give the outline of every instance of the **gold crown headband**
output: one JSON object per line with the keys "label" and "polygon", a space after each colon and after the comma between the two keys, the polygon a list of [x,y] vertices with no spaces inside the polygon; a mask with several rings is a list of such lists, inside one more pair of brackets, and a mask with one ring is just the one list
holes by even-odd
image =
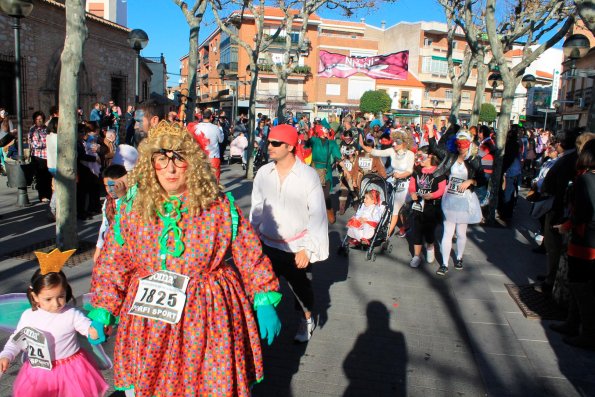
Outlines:
{"label": "gold crown headband", "polygon": [[50,252],[51,253],[47,253],[36,251],[34,252],[38,259],[40,266],[41,271],[40,274],[43,275],[54,272],[60,272],[63,267],[68,259],[75,253],[76,249],[69,250],[62,252],[57,248]]}
{"label": "gold crown headband", "polygon": [[161,120],[156,126],[150,129],[148,135],[150,139],[155,138],[159,136],[163,136],[167,135],[172,136],[183,138],[187,133],[186,129],[177,123],[171,123],[165,120]]}

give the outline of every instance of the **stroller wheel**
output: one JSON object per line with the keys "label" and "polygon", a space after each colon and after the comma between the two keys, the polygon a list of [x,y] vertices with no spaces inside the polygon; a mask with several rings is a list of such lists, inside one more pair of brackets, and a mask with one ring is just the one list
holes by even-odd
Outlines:
{"label": "stroller wheel", "polygon": [[366,254],[366,260],[371,260],[372,254],[372,252],[368,251]]}
{"label": "stroller wheel", "polygon": [[376,260],[376,256],[377,257],[375,252],[373,252],[371,256],[372,263],[373,262],[377,261]]}
{"label": "stroller wheel", "polygon": [[389,243],[388,244],[388,245],[386,249],[386,251],[387,253],[391,253],[393,249],[393,245]]}

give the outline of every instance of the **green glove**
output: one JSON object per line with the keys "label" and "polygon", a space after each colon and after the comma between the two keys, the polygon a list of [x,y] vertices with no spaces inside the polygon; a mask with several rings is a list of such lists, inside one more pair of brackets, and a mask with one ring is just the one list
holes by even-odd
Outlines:
{"label": "green glove", "polygon": [[262,305],[256,308],[257,317],[258,321],[260,334],[262,339],[267,339],[268,346],[272,344],[274,338],[279,335],[281,328],[281,323],[275,309],[273,305],[270,304],[266,305]]}
{"label": "green glove", "polygon": [[92,339],[89,334],[88,339],[88,340],[91,345],[97,345],[102,343],[106,341],[106,337],[104,331],[104,325],[101,323],[97,321],[93,320],[91,326],[92,327],[96,330],[98,334],[98,338],[96,339]]}

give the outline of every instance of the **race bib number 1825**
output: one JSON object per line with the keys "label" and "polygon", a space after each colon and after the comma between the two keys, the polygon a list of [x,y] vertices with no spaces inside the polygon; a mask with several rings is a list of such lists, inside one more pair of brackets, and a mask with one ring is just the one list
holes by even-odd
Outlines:
{"label": "race bib number 1825", "polygon": [[130,314],[174,324],[179,323],[185,306],[186,296],[185,292],[189,281],[189,277],[181,274],[164,270],[161,270],[141,280],[138,287],[135,298],[129,313]]}

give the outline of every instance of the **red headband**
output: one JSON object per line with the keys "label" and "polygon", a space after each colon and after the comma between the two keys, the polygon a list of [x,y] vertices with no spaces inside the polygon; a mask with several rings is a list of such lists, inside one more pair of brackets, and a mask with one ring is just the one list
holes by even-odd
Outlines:
{"label": "red headband", "polygon": [[457,148],[461,149],[465,149],[470,147],[471,143],[469,140],[464,140],[458,139],[457,138],[456,143]]}
{"label": "red headband", "polygon": [[367,192],[368,193],[370,194],[375,205],[381,204],[380,203],[380,195],[378,191],[374,189],[372,189]]}

